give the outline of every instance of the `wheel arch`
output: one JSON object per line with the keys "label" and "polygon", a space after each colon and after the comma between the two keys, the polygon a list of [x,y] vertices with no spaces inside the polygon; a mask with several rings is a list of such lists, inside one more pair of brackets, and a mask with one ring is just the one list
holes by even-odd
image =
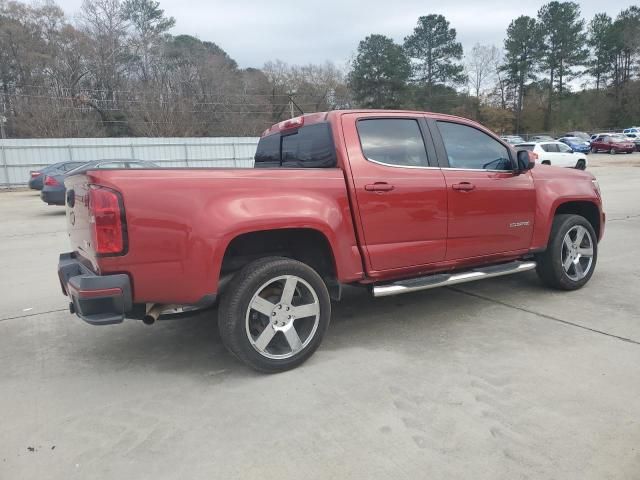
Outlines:
{"label": "wheel arch", "polygon": [[601,228],[600,209],[595,203],[587,200],[575,200],[573,201],[569,201],[559,204],[556,208],[553,214],[553,218],[560,214],[575,214],[584,217],[592,226],[596,234],[597,238],[601,238]]}
{"label": "wheel arch", "polygon": [[238,234],[227,243],[222,259],[219,275],[221,285],[223,289],[224,279],[230,278],[236,272],[249,263],[263,257],[276,256],[290,258],[303,262],[318,272],[325,282],[332,299],[339,300],[341,293],[339,278],[339,268],[331,241],[323,231],[314,228],[306,227],[294,227],[251,231]]}

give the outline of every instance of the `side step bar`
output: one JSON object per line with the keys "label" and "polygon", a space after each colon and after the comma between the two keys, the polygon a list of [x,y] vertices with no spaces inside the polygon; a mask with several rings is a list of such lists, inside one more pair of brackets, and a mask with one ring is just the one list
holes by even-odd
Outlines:
{"label": "side step bar", "polygon": [[515,261],[507,263],[476,268],[466,271],[454,273],[444,273],[397,281],[389,284],[377,285],[373,286],[373,293],[374,297],[381,297],[395,295],[463,283],[490,278],[522,272],[531,270],[536,268],[536,262],[530,261]]}

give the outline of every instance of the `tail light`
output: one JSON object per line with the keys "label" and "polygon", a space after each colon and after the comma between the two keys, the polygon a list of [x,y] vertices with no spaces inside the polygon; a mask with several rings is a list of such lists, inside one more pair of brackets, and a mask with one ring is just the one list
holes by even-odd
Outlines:
{"label": "tail light", "polygon": [[45,176],[44,183],[44,185],[49,186],[60,186],[60,183],[53,177],[49,176]]}
{"label": "tail light", "polygon": [[89,207],[90,221],[92,228],[92,239],[95,253],[99,255],[115,255],[125,253],[125,234],[124,213],[119,194],[111,189],[97,186],[92,186],[89,193]]}
{"label": "tail light", "polygon": [[37,171],[32,171],[30,172],[31,178],[35,178],[41,176],[42,174],[41,172]]}
{"label": "tail light", "polygon": [[536,160],[539,158],[537,153],[535,152],[530,151],[528,152],[531,159],[535,161]]}

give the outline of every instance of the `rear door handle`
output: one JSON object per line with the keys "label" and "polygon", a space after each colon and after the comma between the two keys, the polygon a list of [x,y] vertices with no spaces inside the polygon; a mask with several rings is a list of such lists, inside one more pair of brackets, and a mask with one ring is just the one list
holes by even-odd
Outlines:
{"label": "rear door handle", "polygon": [[369,184],[365,185],[365,190],[367,191],[384,192],[392,191],[395,187],[393,185],[389,184],[386,182],[377,182],[373,184]]}
{"label": "rear door handle", "polygon": [[452,187],[454,190],[461,191],[470,191],[475,189],[475,185],[469,182],[460,182],[462,183],[453,184]]}

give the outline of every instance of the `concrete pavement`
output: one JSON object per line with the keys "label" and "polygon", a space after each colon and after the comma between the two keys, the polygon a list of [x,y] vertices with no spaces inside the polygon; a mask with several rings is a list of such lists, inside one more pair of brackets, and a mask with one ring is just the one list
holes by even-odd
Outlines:
{"label": "concrete pavement", "polygon": [[62,210],[44,205],[32,191],[0,193],[0,292],[0,479],[90,479],[335,478],[614,479],[640,479],[640,182],[640,154],[626,157],[589,156],[601,185],[609,220],[594,277],[584,289],[566,294],[544,289],[533,272],[404,296],[373,299],[360,289],[348,289],[344,302],[334,305],[334,319],[322,346],[309,362],[292,372],[268,376],[253,373],[227,354],[220,341],[212,312],[149,327],[134,321],[111,327],[90,327],[68,313],[56,279],[57,254],[68,249]]}

